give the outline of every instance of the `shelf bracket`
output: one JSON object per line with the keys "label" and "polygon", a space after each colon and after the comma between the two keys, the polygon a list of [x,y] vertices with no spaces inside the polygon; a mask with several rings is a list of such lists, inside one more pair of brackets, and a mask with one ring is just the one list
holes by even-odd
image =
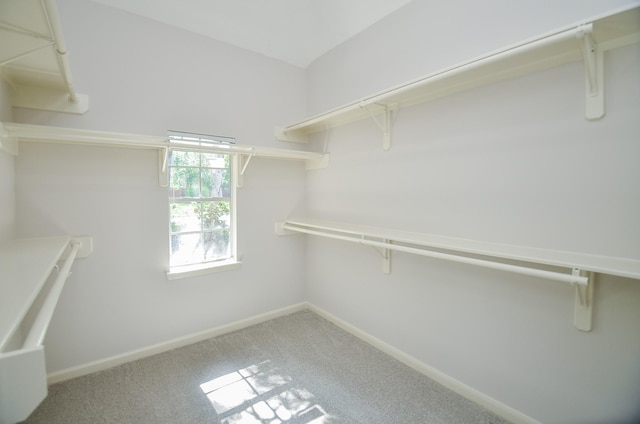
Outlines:
{"label": "shelf bracket", "polygon": [[595,277],[595,273],[581,270],[575,267],[572,271],[572,275],[575,276],[588,277],[588,281],[586,285],[572,283],[575,289],[574,314],[574,324],[576,328],[582,331],[588,332],[592,330],[593,304]]}
{"label": "shelf bracket", "polygon": [[322,157],[321,159],[311,159],[305,160],[305,170],[310,170],[323,169],[328,167],[329,165],[330,155],[326,152]]}
{"label": "shelf bracket", "polygon": [[307,134],[302,131],[291,130],[287,130],[283,127],[276,127],[275,132],[275,138],[281,141],[297,143],[308,143],[308,138]]}
{"label": "shelf bracket", "polygon": [[[384,248],[381,253],[383,260],[383,273],[386,274],[390,274],[391,272],[391,258],[392,252],[389,248]],[[384,238],[383,243],[388,244],[386,243],[391,243],[391,240],[385,239]]]}
{"label": "shelf bracket", "polygon": [[14,91],[11,96],[11,105],[14,107],[49,111],[82,115],[89,110],[89,96],[85,94],[76,94],[76,100],[72,101],[67,91],[62,91],[59,89],[19,85],[17,90]]}
{"label": "shelf bracket", "polygon": [[383,105],[383,112],[382,121],[380,121],[367,105],[361,102],[360,107],[366,110],[379,128],[383,133],[382,148],[386,151],[390,149],[391,147],[392,138],[391,134],[392,130],[392,112],[397,108],[397,104],[389,105]]}
{"label": "shelf bracket", "polygon": [[286,224],[286,222],[285,221],[275,222],[275,230],[276,234],[280,236],[295,235],[299,235],[300,233],[286,229],[284,228]]}
{"label": "shelf bracket", "polygon": [[4,151],[13,156],[17,156],[19,151],[18,146],[18,141],[16,137],[12,137],[9,132],[0,121],[0,151]]}
{"label": "shelf bracket", "polygon": [[254,154],[237,154],[237,163],[236,170],[237,168],[236,180],[236,186],[239,188],[243,187],[244,183],[244,174],[251,160],[254,156]]}
{"label": "shelf bracket", "polygon": [[605,114],[604,105],[604,62],[603,53],[593,39],[591,33],[592,29],[592,25],[585,25],[578,30],[577,36],[581,43],[584,62],[585,74],[585,117],[589,120],[594,120],[602,118]]}
{"label": "shelf bracket", "polygon": [[158,151],[159,169],[158,167],[159,175],[159,185],[162,187],[167,187],[169,182],[168,173],[168,165],[169,147],[161,148]]}
{"label": "shelf bracket", "polygon": [[[382,270],[384,274],[391,274],[391,255],[392,251],[388,248],[381,248],[379,249],[375,246],[368,244],[364,243],[366,239],[363,234],[361,237],[361,244],[370,246],[378,253],[379,253],[383,260],[382,265]],[[386,239],[382,239],[382,243],[386,244],[390,244],[392,240]]]}

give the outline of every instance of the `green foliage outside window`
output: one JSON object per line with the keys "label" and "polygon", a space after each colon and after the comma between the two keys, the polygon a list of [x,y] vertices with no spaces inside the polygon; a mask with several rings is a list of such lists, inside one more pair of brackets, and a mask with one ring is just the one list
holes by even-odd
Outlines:
{"label": "green foliage outside window", "polygon": [[229,256],[230,230],[231,180],[230,155],[182,151],[171,151],[170,171],[171,249],[172,265],[192,263],[225,258]]}

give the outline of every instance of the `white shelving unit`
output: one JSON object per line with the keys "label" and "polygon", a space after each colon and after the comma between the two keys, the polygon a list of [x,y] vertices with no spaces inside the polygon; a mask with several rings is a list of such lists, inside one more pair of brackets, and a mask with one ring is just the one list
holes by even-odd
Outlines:
{"label": "white shelving unit", "polygon": [[7,346],[10,338],[15,334],[31,306],[42,289],[47,279],[70,242],[71,237],[57,237],[53,238],[31,239],[18,239],[0,249],[0,268],[2,277],[0,287],[2,295],[0,299],[0,350]]}
{"label": "white shelving unit", "polygon": [[[152,149],[158,151],[159,165],[159,180],[161,185],[166,186],[168,182],[167,167],[168,153],[170,149],[179,149],[184,146],[177,144],[170,143],[167,137],[140,135],[45,126],[11,123],[0,123],[0,149],[14,155],[19,154],[19,141],[25,141],[42,142],[64,144],[75,144],[118,147]],[[284,160],[300,160],[305,162],[306,169],[316,169],[326,167],[330,158],[328,154],[297,150],[245,145],[222,145],[204,146],[196,148],[189,145],[188,149],[210,152],[223,153],[235,155],[239,158],[238,176],[237,181],[241,183],[243,175],[253,157]]]}
{"label": "white shelving unit", "polygon": [[12,88],[11,99],[11,106],[77,114],[86,113],[89,107],[89,96],[77,93],[74,85],[69,62],[69,57],[62,31],[55,0],[22,0],[18,1],[0,1],[0,73]]}
{"label": "white shelving unit", "polygon": [[[276,232],[280,235],[301,233],[361,244],[379,249],[383,260],[383,272],[391,273],[391,251],[397,251],[477,266],[532,276],[571,284],[575,287],[576,293],[574,323],[577,328],[584,331],[591,331],[593,299],[593,281],[595,272],[640,280],[640,260],[602,256],[580,253],[511,245],[441,236],[327,221],[311,218],[287,219],[276,224]],[[538,269],[535,265],[543,265],[566,268],[567,273]],[[507,263],[517,261],[520,264]]]}
{"label": "white shelving unit", "polygon": [[604,114],[604,75],[603,56],[605,51],[640,41],[640,7],[636,6],[566,27],[558,30],[450,67],[369,96],[343,106],[290,125],[276,128],[276,137],[282,141],[307,142],[309,134],[362,119],[372,117],[383,132],[383,149],[389,149],[391,145],[391,115],[397,108],[409,106],[460,91],[571,62],[583,61],[585,70],[585,116],[591,120],[601,118]]}
{"label": "white shelving unit", "polygon": [[[0,424],[13,423],[24,420],[47,395],[47,380],[43,342],[58,300],[75,259],[89,255],[92,250],[92,242],[90,237],[74,238],[64,236],[50,238],[18,239],[0,247]],[[64,261],[61,267],[57,266],[60,260]]]}

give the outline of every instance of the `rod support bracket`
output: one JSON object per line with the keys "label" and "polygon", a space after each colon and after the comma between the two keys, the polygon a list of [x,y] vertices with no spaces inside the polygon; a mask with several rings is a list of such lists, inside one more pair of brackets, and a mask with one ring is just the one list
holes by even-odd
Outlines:
{"label": "rod support bracket", "polygon": [[387,151],[391,148],[392,138],[392,116],[393,112],[398,108],[397,104],[383,105],[375,105],[379,107],[382,106],[382,121],[377,118],[375,113],[369,108],[369,105],[361,102],[360,107],[368,112],[371,117],[382,132],[383,133],[382,146],[383,150]]}
{"label": "rod support bracket", "polygon": [[580,26],[577,32],[576,37],[580,40],[583,57],[585,72],[585,117],[589,120],[594,120],[602,118],[605,114],[604,105],[604,66],[603,53],[594,40],[592,34],[592,24]]}
{"label": "rod support bracket", "polygon": [[0,122],[0,151],[4,151],[10,155],[17,156],[19,152],[17,137],[13,137],[5,127],[3,123]]}
{"label": "rod support bracket", "polygon": [[575,291],[574,310],[574,324],[576,328],[582,331],[588,332],[592,330],[593,304],[595,277],[595,273],[581,270],[575,267],[572,271],[572,276],[588,277],[587,284],[572,283]]}
{"label": "rod support bracket", "polygon": [[[391,274],[391,258],[392,250],[385,247],[379,248],[375,246],[369,245],[372,249],[376,251],[381,257],[383,261],[382,264],[382,270],[384,274]],[[388,245],[392,243],[392,240],[386,239],[382,239],[381,243]],[[362,235],[360,241],[361,244],[366,245],[366,239],[364,235]]]}
{"label": "rod support bracket", "polygon": [[[386,274],[390,274],[391,272],[391,260],[392,250],[388,248],[384,248],[381,253],[383,260],[383,273]],[[388,244],[389,244],[393,241],[384,238],[383,243]]]}
{"label": "rod support bracket", "polygon": [[158,149],[158,162],[159,160],[158,171],[159,185],[162,187],[167,187],[169,184],[168,168],[169,150],[168,146]]}
{"label": "rod support bracket", "polygon": [[241,189],[244,185],[244,175],[247,168],[251,160],[255,155],[254,153],[249,153],[245,154],[238,154],[233,156],[237,158],[237,162],[234,166],[235,171],[236,175],[236,187]]}

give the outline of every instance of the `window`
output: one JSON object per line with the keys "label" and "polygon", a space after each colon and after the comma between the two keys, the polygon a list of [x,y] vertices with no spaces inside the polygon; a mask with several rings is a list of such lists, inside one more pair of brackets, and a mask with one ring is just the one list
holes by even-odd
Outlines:
{"label": "window", "polygon": [[233,138],[184,133],[170,132],[169,138],[172,145],[169,156],[170,264],[169,276],[184,273],[191,273],[234,263],[236,258],[235,235],[235,185],[232,179],[232,158],[230,154],[217,152],[222,147],[236,142]]}

